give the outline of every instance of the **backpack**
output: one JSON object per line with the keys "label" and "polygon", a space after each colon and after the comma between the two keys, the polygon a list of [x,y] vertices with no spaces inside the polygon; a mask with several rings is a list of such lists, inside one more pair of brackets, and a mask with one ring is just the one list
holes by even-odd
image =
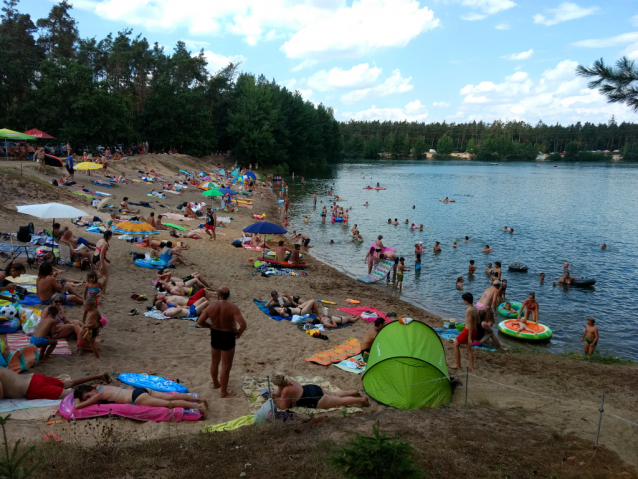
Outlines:
{"label": "backpack", "polygon": [[17,238],[19,241],[27,243],[31,241],[31,236],[34,232],[34,227],[33,223],[29,223],[29,225],[25,226],[20,226],[17,234]]}
{"label": "backpack", "polygon": [[37,347],[33,345],[29,345],[20,348],[10,355],[8,361],[8,369],[18,373],[24,372],[33,367],[39,363],[39,351]]}

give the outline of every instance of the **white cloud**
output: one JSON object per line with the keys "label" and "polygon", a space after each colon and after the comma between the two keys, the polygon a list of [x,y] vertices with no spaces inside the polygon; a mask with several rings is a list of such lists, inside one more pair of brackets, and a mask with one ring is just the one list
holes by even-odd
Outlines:
{"label": "white cloud", "polygon": [[500,30],[507,30],[511,29],[511,25],[507,23],[503,22],[504,23],[500,23],[495,26],[495,29]]}
{"label": "white cloud", "polygon": [[596,13],[600,8],[596,6],[586,8],[582,7],[575,3],[565,2],[554,9],[548,9],[548,12],[553,15],[553,18],[549,18],[539,14],[534,15],[533,19],[535,23],[550,26],[563,22],[580,18]]}
{"label": "white cloud", "polygon": [[399,69],[393,71],[392,76],[388,77],[382,84],[369,88],[354,90],[341,96],[340,99],[344,104],[351,104],[359,101],[372,99],[386,96],[397,93],[404,93],[412,90],[413,86],[409,84],[412,78],[411,77],[405,78],[402,77]]}
{"label": "white cloud", "polygon": [[510,0],[462,0],[461,5],[477,11],[471,12],[460,17],[464,20],[471,21],[481,20],[489,16],[516,6],[516,3]]}
{"label": "white cloud", "polygon": [[449,107],[450,105],[450,103],[446,102],[434,102],[433,105],[435,107]]}
{"label": "white cloud", "polygon": [[302,96],[305,100],[309,100],[309,99],[313,94],[313,93],[312,89],[298,89],[295,91],[298,91]]}
{"label": "white cloud", "polygon": [[372,54],[379,50],[390,47],[404,47],[416,36],[437,26],[440,22],[427,7],[419,8],[419,3],[415,0],[355,0],[350,7],[346,6],[335,11],[316,15],[290,38],[281,48],[288,58],[309,58],[317,60],[340,57],[355,57]]}
{"label": "white cloud", "polygon": [[204,56],[208,64],[208,70],[210,73],[214,73],[226,67],[230,62],[236,63],[240,62],[245,63],[246,59],[244,56],[240,55],[226,56],[215,53],[209,50],[204,51]]}
{"label": "white cloud", "polygon": [[526,51],[516,54],[512,54],[506,55],[502,57],[508,60],[515,60],[513,61],[529,59],[532,55],[534,51],[533,49],[529,49],[531,50]]}
{"label": "white cloud", "polygon": [[468,85],[459,90],[464,99],[454,117],[458,121],[483,120],[492,122],[496,119],[509,120],[516,119],[534,123],[541,119],[547,123],[563,122],[591,121],[595,122],[606,121],[611,115],[615,115],[619,121],[632,121],[633,115],[630,109],[623,105],[607,103],[606,99],[596,91],[587,88],[587,79],[574,75],[578,62],[565,59],[535,78],[531,78],[527,72],[519,71],[505,77],[501,83],[486,81]]}
{"label": "white cloud", "polygon": [[314,60],[305,60],[291,69],[292,72],[296,72],[309,67],[313,66],[318,62]]}
{"label": "white cloud", "polygon": [[359,88],[371,86],[375,83],[381,73],[382,69],[375,67],[370,67],[368,63],[365,63],[353,66],[350,70],[344,70],[340,68],[332,68],[330,71],[322,70],[314,74],[308,78],[307,82],[309,86],[320,91],[328,91],[341,88]]}
{"label": "white cloud", "polygon": [[356,112],[344,112],[341,116],[343,120],[347,120],[351,119],[361,121],[366,120],[411,121],[423,121],[427,119],[428,115],[427,109],[418,99],[405,105],[405,108],[378,108],[374,105],[368,109]]}
{"label": "white cloud", "polygon": [[638,60],[638,32],[630,32],[607,38],[597,39],[592,39],[580,41],[573,43],[574,46],[590,48],[603,48],[621,45],[629,45],[623,50],[623,54],[631,59]]}

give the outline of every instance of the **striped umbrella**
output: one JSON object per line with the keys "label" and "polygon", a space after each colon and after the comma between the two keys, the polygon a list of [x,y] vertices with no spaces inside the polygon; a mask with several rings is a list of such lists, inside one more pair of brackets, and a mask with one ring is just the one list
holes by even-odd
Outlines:
{"label": "striped umbrella", "polygon": [[114,226],[112,230],[115,233],[135,235],[147,235],[158,234],[157,230],[149,224],[145,222],[135,221],[124,221]]}
{"label": "striped umbrella", "polygon": [[218,185],[212,181],[205,181],[199,185],[198,188],[206,190],[209,189],[218,187]]}

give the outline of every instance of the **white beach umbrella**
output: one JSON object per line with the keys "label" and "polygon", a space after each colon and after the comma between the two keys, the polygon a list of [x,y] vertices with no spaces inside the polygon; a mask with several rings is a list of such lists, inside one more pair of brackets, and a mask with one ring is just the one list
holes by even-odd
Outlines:
{"label": "white beach umbrella", "polygon": [[77,208],[63,204],[57,203],[49,203],[45,204],[27,205],[17,206],[18,212],[42,219],[69,218],[73,218],[83,216],[89,216],[89,214]]}

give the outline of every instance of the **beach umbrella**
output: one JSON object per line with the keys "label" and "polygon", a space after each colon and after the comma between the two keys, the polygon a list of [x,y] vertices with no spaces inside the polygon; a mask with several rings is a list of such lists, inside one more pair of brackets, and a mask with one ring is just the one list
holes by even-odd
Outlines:
{"label": "beach umbrella", "polygon": [[40,130],[33,128],[23,133],[38,139],[54,139],[56,138]]}
{"label": "beach umbrella", "polygon": [[[0,139],[19,141],[32,141],[36,139],[32,136],[22,133],[7,129],[0,129]],[[8,158],[8,148],[5,148],[5,157]]]}
{"label": "beach umbrella", "polygon": [[262,259],[265,254],[266,239],[265,235],[272,234],[284,234],[288,231],[276,224],[269,222],[262,221],[264,222],[258,222],[248,226],[243,231],[248,233],[259,234],[264,235],[264,250],[262,255]]}
{"label": "beach umbrella", "polygon": [[112,232],[117,233],[135,235],[147,235],[158,234],[158,231],[154,227],[149,224],[145,222],[135,221],[125,221],[120,223],[119,223],[113,227]]}
{"label": "beach umbrella", "polygon": [[206,189],[217,188],[218,186],[217,184],[211,181],[204,181],[197,187],[201,189]]}
{"label": "beach umbrella", "polygon": [[74,218],[84,216],[92,216],[87,213],[74,207],[59,203],[49,203],[45,204],[40,204],[16,206],[19,213],[25,214],[42,219],[52,219],[52,224],[55,224],[55,218]]}
{"label": "beach umbrella", "polygon": [[207,176],[209,175],[205,176],[201,179],[205,181],[208,180],[210,180],[208,181],[212,180],[211,176]]}
{"label": "beach umbrella", "polygon": [[221,190],[215,189],[212,189],[205,191],[201,194],[204,196],[214,197],[218,196],[222,196],[225,194],[220,191]]}
{"label": "beach umbrella", "polygon": [[229,188],[219,188],[219,191],[223,193],[221,194],[235,195],[238,193]]}
{"label": "beach umbrella", "polygon": [[75,171],[76,170],[88,170],[103,169],[102,165],[98,163],[88,162],[83,162],[74,166]]}
{"label": "beach umbrella", "polygon": [[245,175],[245,176],[254,180],[258,179],[257,178],[256,175],[252,171],[248,171]]}

